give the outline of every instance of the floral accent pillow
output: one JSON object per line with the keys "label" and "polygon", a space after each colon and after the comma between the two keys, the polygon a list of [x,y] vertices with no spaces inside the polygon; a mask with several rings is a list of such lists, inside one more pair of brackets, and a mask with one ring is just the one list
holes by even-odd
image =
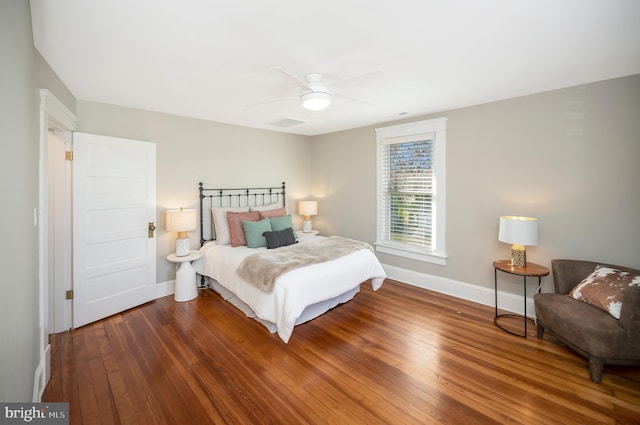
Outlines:
{"label": "floral accent pillow", "polygon": [[580,283],[573,288],[569,294],[573,298],[587,303],[606,311],[618,320],[620,317],[625,290],[631,286],[640,285],[640,275],[636,275],[616,269],[601,266],[597,266],[593,272]]}

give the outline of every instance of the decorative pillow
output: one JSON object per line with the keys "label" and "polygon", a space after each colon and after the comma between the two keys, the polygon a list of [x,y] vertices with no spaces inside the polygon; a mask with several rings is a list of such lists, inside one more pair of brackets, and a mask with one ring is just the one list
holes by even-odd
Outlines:
{"label": "decorative pillow", "polygon": [[293,230],[290,228],[285,229],[277,231],[263,232],[267,242],[267,248],[270,249],[291,245],[297,243]]}
{"label": "decorative pillow", "polygon": [[213,221],[214,227],[211,234],[215,235],[216,243],[219,245],[229,245],[231,242],[229,225],[226,213],[230,211],[233,212],[248,212],[250,207],[212,207],[211,209],[213,217]]}
{"label": "decorative pillow", "polygon": [[593,272],[580,283],[573,288],[569,294],[573,298],[581,301],[586,302],[607,312],[617,319],[619,319],[626,288],[635,285],[640,285],[640,275],[636,275],[616,269],[601,266],[597,266]]}
{"label": "decorative pillow", "polygon": [[278,203],[274,203],[272,204],[256,206],[251,206],[250,209],[252,211],[266,211],[275,210],[281,208],[281,205]]}
{"label": "decorative pillow", "polygon": [[242,221],[259,221],[261,217],[259,212],[232,212],[228,211],[227,215],[230,231],[231,246],[235,247],[247,245]]}
{"label": "decorative pillow", "polygon": [[284,215],[286,216],[274,217],[269,218],[271,227],[274,231],[283,230],[289,228],[294,229],[291,215]]}
{"label": "decorative pillow", "polygon": [[252,248],[256,248],[263,247],[267,246],[267,242],[264,233],[267,232],[272,231],[269,219],[265,217],[265,219],[253,222],[251,221],[241,221],[244,229],[247,247]]}
{"label": "decorative pillow", "polygon": [[281,217],[286,215],[286,209],[283,207],[278,209],[263,211],[259,212],[261,218]]}

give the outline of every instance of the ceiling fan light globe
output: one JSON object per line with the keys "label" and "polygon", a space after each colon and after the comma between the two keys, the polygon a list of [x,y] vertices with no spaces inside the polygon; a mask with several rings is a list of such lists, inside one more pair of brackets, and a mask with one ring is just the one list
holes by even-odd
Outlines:
{"label": "ceiling fan light globe", "polygon": [[331,98],[330,94],[322,92],[312,92],[301,95],[302,106],[308,110],[317,111],[323,110],[329,106],[331,102]]}

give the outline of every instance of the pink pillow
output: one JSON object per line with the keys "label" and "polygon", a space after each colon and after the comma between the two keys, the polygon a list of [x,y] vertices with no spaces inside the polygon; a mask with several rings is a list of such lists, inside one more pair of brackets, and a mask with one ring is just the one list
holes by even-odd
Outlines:
{"label": "pink pillow", "polygon": [[259,212],[254,211],[252,212],[227,212],[227,217],[229,224],[231,243],[231,247],[243,246],[247,245],[242,221],[259,221],[261,217]]}
{"label": "pink pillow", "polygon": [[286,215],[286,211],[285,206],[281,208],[272,210],[264,211],[260,211],[259,213],[261,218],[268,218],[281,217]]}

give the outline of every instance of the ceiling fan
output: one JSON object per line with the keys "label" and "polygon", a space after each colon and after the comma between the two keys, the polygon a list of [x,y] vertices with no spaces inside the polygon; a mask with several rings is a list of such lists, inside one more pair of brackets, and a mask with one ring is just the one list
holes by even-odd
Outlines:
{"label": "ceiling fan", "polygon": [[279,67],[275,67],[270,70],[277,72],[288,81],[300,87],[300,94],[296,97],[283,98],[251,104],[246,106],[256,106],[274,102],[295,99],[299,99],[303,107],[312,111],[319,111],[328,107],[334,97],[339,97],[371,106],[370,102],[365,101],[349,97],[339,93],[340,88],[352,84],[377,76],[381,72],[373,72],[329,83],[325,83],[321,74],[313,73],[306,75],[304,80]]}

